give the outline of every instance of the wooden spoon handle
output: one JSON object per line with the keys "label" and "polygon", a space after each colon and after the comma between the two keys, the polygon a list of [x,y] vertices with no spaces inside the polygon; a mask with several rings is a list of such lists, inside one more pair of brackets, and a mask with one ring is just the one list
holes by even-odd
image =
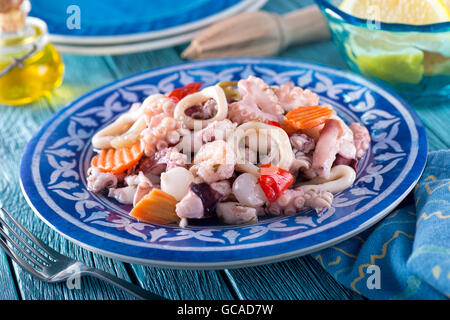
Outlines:
{"label": "wooden spoon handle", "polygon": [[283,47],[285,48],[291,45],[295,45],[314,42],[329,39],[330,37],[330,33],[326,21],[319,8],[315,5],[312,5],[286,14],[281,17],[280,22],[283,35]]}

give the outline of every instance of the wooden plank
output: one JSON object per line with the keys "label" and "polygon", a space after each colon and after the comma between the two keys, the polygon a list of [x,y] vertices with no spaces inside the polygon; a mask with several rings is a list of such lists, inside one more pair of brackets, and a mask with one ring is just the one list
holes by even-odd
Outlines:
{"label": "wooden plank", "polygon": [[216,299],[228,300],[235,299],[234,293],[228,288],[221,272],[217,271],[205,271],[164,269],[152,267],[147,267],[139,265],[131,265],[136,276],[142,286],[169,299],[180,300],[218,300]]}
{"label": "wooden plank", "polygon": [[10,269],[10,262],[3,250],[0,249],[0,286],[1,290],[0,295],[0,300],[16,300],[19,298],[15,284],[13,276]]}
{"label": "wooden plank", "polygon": [[[21,143],[14,138],[12,140],[11,137],[16,137],[19,132],[21,132],[23,127],[30,127],[32,131],[37,127],[33,125],[34,121],[28,121],[29,119],[22,121],[18,120],[24,112],[23,107],[13,107],[1,105],[0,120],[1,125],[0,130],[0,152],[2,161],[0,161],[0,206],[8,210],[11,204],[16,205],[14,198],[14,194],[20,194],[20,190],[18,190],[18,171],[13,169],[10,165],[11,154],[21,149]],[[12,263],[10,259],[6,257],[5,253],[1,250],[0,259],[0,287],[2,288],[0,295],[0,300],[14,300],[19,299],[20,295],[16,287],[15,280],[16,274],[11,268]],[[32,118],[41,118],[36,114],[32,114]],[[20,156],[12,162],[17,164],[20,158]],[[25,139],[29,139],[31,136],[27,135]]]}
{"label": "wooden plank", "polygon": [[168,48],[154,51],[132,54],[127,55],[107,56],[105,58],[109,68],[118,79],[132,74],[145,71],[154,68],[175,64],[179,63],[183,61],[178,54],[173,48]]}
{"label": "wooden plank", "polygon": [[250,299],[276,300],[280,299],[285,300],[307,300],[326,299],[339,300],[354,299],[359,300],[363,298],[351,290],[346,288],[340,284],[328,273],[310,256],[306,256],[300,258],[292,259],[284,262],[248,268],[232,269],[227,270],[226,272],[238,294],[239,299],[245,300]]}
{"label": "wooden plank", "polygon": [[446,102],[436,103],[416,103],[411,105],[421,119],[426,129],[430,146],[430,150],[450,149],[450,131],[445,128],[448,128],[450,117],[450,104],[447,100]]}

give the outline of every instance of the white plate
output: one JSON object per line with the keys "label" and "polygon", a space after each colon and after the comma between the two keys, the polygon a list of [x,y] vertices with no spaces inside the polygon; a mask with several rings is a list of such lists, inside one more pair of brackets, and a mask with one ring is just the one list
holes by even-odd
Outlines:
{"label": "white plate", "polygon": [[90,46],[67,45],[54,43],[55,48],[62,53],[67,53],[85,55],[108,55],[127,54],[160,49],[178,45],[189,41],[195,37],[201,30],[161,39],[156,39],[152,41],[139,42],[135,43],[129,43],[118,45]]}

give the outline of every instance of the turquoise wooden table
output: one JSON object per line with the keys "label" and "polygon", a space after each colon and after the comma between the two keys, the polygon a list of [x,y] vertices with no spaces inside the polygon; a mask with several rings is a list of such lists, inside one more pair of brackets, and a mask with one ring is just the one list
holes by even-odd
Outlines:
{"label": "turquoise wooden table", "polygon": [[[56,111],[72,100],[95,88],[134,73],[153,68],[183,62],[179,55],[185,46],[180,46],[161,50],[130,55],[93,57],[69,55],[63,55],[66,69],[64,83],[50,95],[30,105],[20,107],[0,106],[0,205],[6,208],[30,230],[58,251],[123,278],[170,299],[353,299],[363,299],[363,297],[344,287],[333,279],[322,267],[314,254],[279,263],[254,267],[215,271],[197,271],[164,269],[123,263],[88,251],[65,239],[40,221],[28,206],[21,192],[19,184],[19,163],[26,144],[42,123]],[[36,279],[23,270],[0,251],[0,299],[133,299],[131,296],[104,283],[91,278],[82,278],[80,289],[69,289],[65,283],[57,284],[49,284]],[[450,103],[445,105],[414,106],[426,127],[431,150],[446,149],[450,148],[444,114],[450,115]],[[321,63],[345,69],[346,67],[332,43],[328,41],[290,49],[279,56],[283,57]],[[312,0],[271,0],[265,5],[264,10],[282,13],[311,4]]]}

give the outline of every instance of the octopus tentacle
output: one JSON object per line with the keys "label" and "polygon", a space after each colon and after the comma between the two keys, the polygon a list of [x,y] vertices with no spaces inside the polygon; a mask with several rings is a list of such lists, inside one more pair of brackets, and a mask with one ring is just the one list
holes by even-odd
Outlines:
{"label": "octopus tentacle", "polygon": [[325,209],[330,209],[333,199],[333,194],[327,191],[319,190],[313,190],[311,189],[305,192],[305,205],[309,208],[314,209],[319,212],[323,211]]}
{"label": "octopus tentacle", "polygon": [[254,120],[258,120],[263,122],[274,121],[278,121],[284,112],[283,108],[279,105],[277,96],[275,95],[273,91],[262,79],[252,76],[247,79],[238,81],[238,88],[242,98],[240,101],[230,104],[229,109],[229,117],[233,122],[237,122],[239,124]]}
{"label": "octopus tentacle", "polygon": [[275,215],[279,215],[283,213],[287,215],[291,215],[297,213],[305,208],[305,202],[304,191],[300,189],[288,189],[274,202],[269,202],[267,205],[266,210],[271,214]]}
{"label": "octopus tentacle", "polygon": [[360,124],[360,123],[355,122],[350,125],[350,129],[352,130],[354,137],[354,144],[356,148],[356,158],[360,158],[364,155],[365,151],[369,148],[371,140],[370,134],[366,127]]}
{"label": "octopus tentacle", "polygon": [[115,187],[120,180],[118,176],[112,173],[108,173],[100,171],[100,169],[92,165],[87,171],[88,175],[87,180],[88,185],[87,186],[88,190],[97,193],[102,191],[107,188]]}
{"label": "octopus tentacle", "polygon": [[163,118],[158,120],[160,121],[152,127],[149,127],[142,132],[142,141],[144,142],[145,152],[146,155],[149,156],[157,151],[167,148],[169,146],[174,145],[178,143],[182,137],[183,132],[181,123],[173,118],[168,116],[160,115]]}
{"label": "octopus tentacle", "polygon": [[299,151],[294,151],[294,160],[293,160],[289,171],[295,175],[301,170],[303,171],[308,170],[311,168],[312,160],[311,156]]}
{"label": "octopus tentacle", "polygon": [[148,122],[150,122],[151,118],[156,115],[161,114],[172,117],[174,116],[175,104],[170,98],[164,95],[160,94],[154,94],[145,99],[142,106],[144,110],[144,113]]}
{"label": "octopus tentacle", "polygon": [[227,140],[233,133],[237,125],[238,124],[234,123],[227,119],[223,119],[225,120],[210,122],[206,127],[199,131],[193,132],[193,133],[188,129],[186,134],[183,134],[183,138],[180,142],[176,147],[178,150],[182,150],[185,152],[196,152],[200,149],[202,145],[212,141],[223,140]]}
{"label": "octopus tentacle", "polygon": [[299,87],[294,86],[294,82],[288,82],[278,87],[274,88],[275,93],[278,98],[279,103],[284,110],[288,112],[296,108],[301,106],[306,107],[311,106],[315,106],[319,104],[319,96],[308,89],[305,90]]}

